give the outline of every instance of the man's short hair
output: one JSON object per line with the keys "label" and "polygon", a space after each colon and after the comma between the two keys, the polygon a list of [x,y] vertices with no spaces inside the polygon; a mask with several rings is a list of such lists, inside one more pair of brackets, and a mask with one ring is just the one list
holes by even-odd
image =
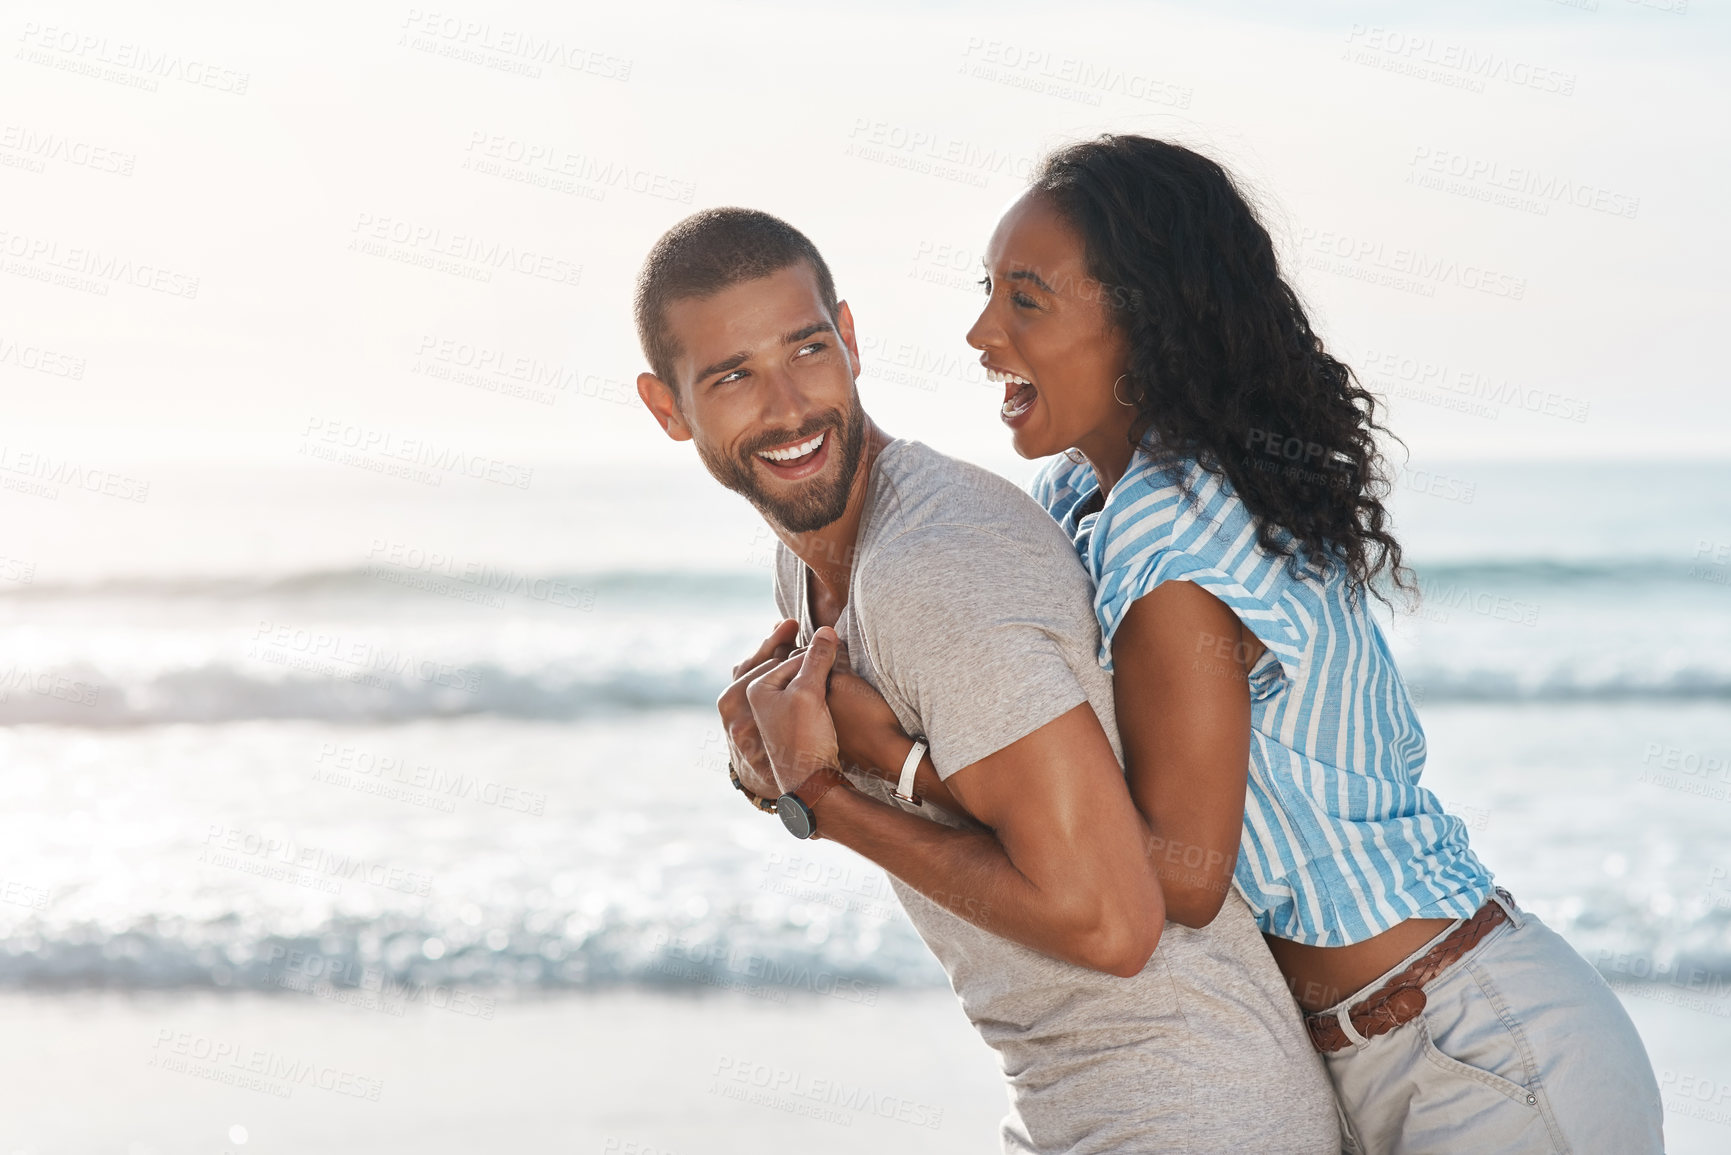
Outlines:
{"label": "man's short hair", "polygon": [[833,321],[837,310],[837,297],[829,267],[809,239],[783,220],[761,211],[735,207],[711,208],[689,216],[664,233],[647,255],[636,283],[634,309],[640,344],[654,374],[672,387],[678,400],[678,385],[669,374],[681,350],[667,328],[667,307],[676,300],[711,296],[738,283],[770,275],[803,261],[812,268],[822,302]]}

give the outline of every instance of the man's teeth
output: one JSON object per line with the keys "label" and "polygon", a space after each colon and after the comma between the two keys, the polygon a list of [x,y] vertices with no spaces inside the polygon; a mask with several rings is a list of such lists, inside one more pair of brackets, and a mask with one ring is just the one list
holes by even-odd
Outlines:
{"label": "man's teeth", "polygon": [[820,433],[808,441],[789,448],[760,452],[759,456],[780,463],[793,461],[813,453],[822,443],[826,434]]}
{"label": "man's teeth", "polygon": [[1003,371],[987,368],[986,372],[989,382],[996,384],[1033,384],[1029,380],[1021,376]]}
{"label": "man's teeth", "polygon": [[1006,418],[1016,418],[1031,409],[1038,395],[1036,391],[1032,389],[1020,390],[1002,405],[1001,410],[1002,416]]}

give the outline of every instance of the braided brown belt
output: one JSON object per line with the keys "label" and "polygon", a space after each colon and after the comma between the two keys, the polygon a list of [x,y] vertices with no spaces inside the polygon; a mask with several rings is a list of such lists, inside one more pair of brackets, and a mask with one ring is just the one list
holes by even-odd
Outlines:
{"label": "braided brown belt", "polygon": [[[1476,946],[1490,931],[1507,920],[1506,910],[1493,899],[1486,903],[1431,950],[1348,1011],[1348,1018],[1359,1035],[1367,1039],[1387,1033],[1417,1017],[1428,1003],[1422,987]],[[1353,1045],[1334,1012],[1319,1012],[1306,1015],[1305,1020],[1314,1047],[1326,1055]],[[1497,893],[1512,903],[1507,892],[1498,887]]]}

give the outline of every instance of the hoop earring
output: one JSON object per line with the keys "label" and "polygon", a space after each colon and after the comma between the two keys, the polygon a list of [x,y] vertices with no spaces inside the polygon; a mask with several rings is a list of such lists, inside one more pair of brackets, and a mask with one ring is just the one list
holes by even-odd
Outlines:
{"label": "hoop earring", "polygon": [[1114,398],[1120,405],[1125,407],[1134,408],[1134,403],[1125,400],[1119,396],[1118,386],[1125,378],[1128,374],[1122,374],[1115,380],[1113,391]]}

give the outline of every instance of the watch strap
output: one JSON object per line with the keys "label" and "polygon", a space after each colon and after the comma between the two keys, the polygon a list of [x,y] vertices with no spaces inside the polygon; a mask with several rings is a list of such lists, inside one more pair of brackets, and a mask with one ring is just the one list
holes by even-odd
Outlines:
{"label": "watch strap", "polygon": [[828,792],[845,781],[841,773],[834,768],[826,767],[812,774],[793,791],[789,792],[815,814],[815,805]]}
{"label": "watch strap", "polygon": [[914,785],[919,765],[928,749],[925,739],[916,739],[902,766],[897,786],[893,792],[894,798],[917,805],[922,805],[921,800],[914,795]]}

